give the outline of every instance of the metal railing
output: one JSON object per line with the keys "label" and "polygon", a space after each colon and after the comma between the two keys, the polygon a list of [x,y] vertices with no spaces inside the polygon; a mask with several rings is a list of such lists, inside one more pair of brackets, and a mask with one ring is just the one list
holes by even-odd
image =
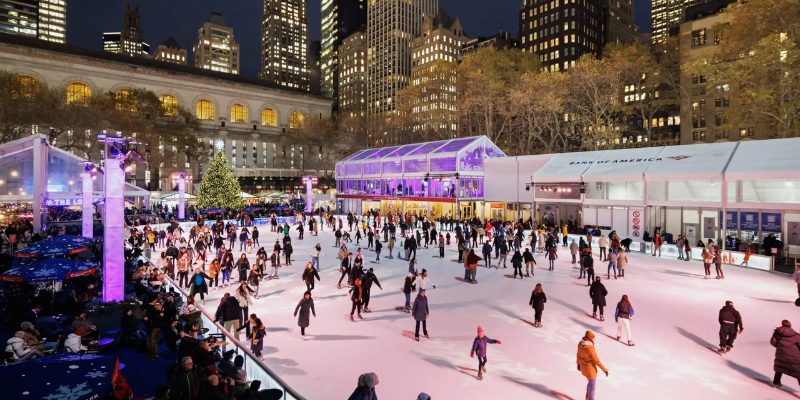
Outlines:
{"label": "metal railing", "polygon": [[[214,321],[214,317],[210,314],[201,306],[197,308],[200,310],[203,327],[209,329],[208,333],[224,335],[227,342],[232,344],[238,349],[237,354],[244,356],[244,367],[249,381],[259,380],[261,383],[260,389],[278,389],[282,391],[284,400],[307,400],[299,394],[281,379],[244,345],[226,330],[218,323]],[[179,293],[185,302],[188,293],[168,277],[165,276],[166,282],[166,286],[174,289],[176,293]]]}

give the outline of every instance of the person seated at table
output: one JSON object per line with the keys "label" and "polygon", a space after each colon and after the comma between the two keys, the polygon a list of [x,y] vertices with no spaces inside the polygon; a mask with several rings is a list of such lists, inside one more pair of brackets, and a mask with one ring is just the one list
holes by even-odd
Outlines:
{"label": "person seated at table", "polygon": [[10,353],[14,360],[18,360],[22,361],[34,358],[44,357],[44,354],[40,351],[34,348],[30,348],[25,342],[24,338],[26,333],[22,331],[17,331],[14,336],[7,340],[7,345],[5,349],[5,353]]}

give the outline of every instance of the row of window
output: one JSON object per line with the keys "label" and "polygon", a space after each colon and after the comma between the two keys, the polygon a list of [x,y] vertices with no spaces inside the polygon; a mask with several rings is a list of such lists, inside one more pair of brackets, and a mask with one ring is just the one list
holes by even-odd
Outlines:
{"label": "row of window", "polygon": [[[80,82],[71,82],[67,87],[66,100],[68,104],[87,104],[92,95],[92,89],[87,85]],[[195,106],[195,117],[201,120],[216,120],[216,112],[214,103],[207,99],[200,99]],[[177,98],[169,94],[164,94],[159,97],[165,115],[176,116],[180,106]],[[249,123],[247,106],[236,102],[230,108],[230,121],[236,123]],[[276,127],[278,123],[277,111],[271,108],[265,108],[261,111],[260,120],[262,126]],[[304,116],[300,111],[292,111],[289,117],[289,127],[293,129],[303,128]],[[124,104],[124,101],[130,93],[130,89],[119,89],[115,95],[120,104]],[[29,81],[36,78],[26,76],[25,80]],[[128,106],[127,111],[135,111],[132,106]]]}

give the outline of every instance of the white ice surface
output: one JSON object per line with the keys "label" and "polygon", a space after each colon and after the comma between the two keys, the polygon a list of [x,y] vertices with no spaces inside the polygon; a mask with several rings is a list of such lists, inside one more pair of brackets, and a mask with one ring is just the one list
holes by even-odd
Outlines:
{"label": "white ice surface", "polygon": [[[355,387],[359,373],[376,372],[381,380],[376,390],[381,400],[413,400],[423,390],[437,400],[462,399],[584,399],[586,381],[575,365],[576,346],[586,329],[595,330],[598,356],[610,370],[610,377],[598,376],[597,399],[771,399],[800,398],[797,381],[784,375],[784,390],[771,388],[774,348],[768,343],[774,328],[787,318],[800,328],[800,309],[794,306],[795,286],[788,276],[724,265],[726,280],[703,280],[703,264],[632,254],[625,279],[604,281],[609,292],[605,322],[591,318],[591,302],[585,280],[578,280],[567,249],[560,247],[555,272],[547,271],[544,257],[538,254],[535,278],[511,279],[512,269],[478,268],[476,285],[460,282],[464,268],[456,262],[455,239],[441,260],[436,248],[418,250],[419,267],[427,269],[437,289],[429,291],[430,315],[428,319],[429,339],[413,340],[414,321],[410,314],[395,310],[405,302],[401,289],[407,270],[407,261],[383,259],[376,265],[373,251],[365,251],[365,268],[373,267],[384,289],[372,288],[372,310],[363,321],[349,321],[350,301],[346,289],[335,288],[339,275],[333,236],[329,229],[300,241],[293,229],[294,266],[280,268],[281,279],[261,282],[261,297],[249,310],[258,314],[269,328],[264,350],[265,362],[285,381],[308,399],[346,399]],[[300,275],[313,245],[319,242],[323,246],[321,280],[314,291],[317,318],[312,318],[304,341],[292,312],[306,288]],[[718,310],[730,298],[742,315],[745,329],[731,352],[721,357],[714,350],[718,343]],[[622,294],[628,294],[636,311],[632,323],[635,348],[617,343],[613,309]],[[477,361],[468,356],[477,325],[483,325],[487,335],[504,343],[488,346],[488,372],[482,382],[475,379]],[[534,316],[528,302],[534,283],[542,283],[548,298],[544,311],[542,329],[531,326]],[[213,314],[223,290],[234,290],[230,287],[211,291],[205,307]],[[263,228],[260,242],[269,251],[279,235]],[[605,264],[596,261],[596,272],[605,272]],[[253,263],[255,250],[248,256]]]}

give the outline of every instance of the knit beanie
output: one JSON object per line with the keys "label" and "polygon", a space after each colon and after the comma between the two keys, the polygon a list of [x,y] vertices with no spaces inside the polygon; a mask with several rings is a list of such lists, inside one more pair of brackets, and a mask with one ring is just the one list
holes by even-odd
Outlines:
{"label": "knit beanie", "polygon": [[592,340],[595,338],[595,334],[590,330],[587,330],[584,336],[589,339]]}
{"label": "knit beanie", "polygon": [[418,395],[417,400],[429,400],[432,398],[428,394],[423,392]]}

